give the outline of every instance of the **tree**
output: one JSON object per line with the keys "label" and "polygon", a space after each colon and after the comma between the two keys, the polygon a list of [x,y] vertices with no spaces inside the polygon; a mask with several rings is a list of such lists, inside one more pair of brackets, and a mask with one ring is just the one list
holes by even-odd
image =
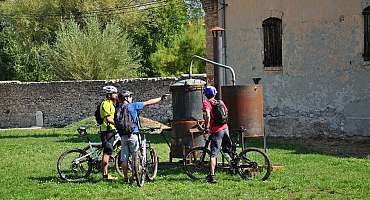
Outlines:
{"label": "tree", "polygon": [[184,0],[186,4],[187,8],[187,14],[188,20],[192,21],[196,21],[200,20],[204,18],[205,13],[202,7],[202,3],[201,0]]}
{"label": "tree", "polygon": [[9,80],[14,79],[22,81],[37,81],[50,80],[51,78],[48,73],[48,66],[44,57],[45,52],[48,48],[47,43],[40,44],[36,44],[32,42],[32,37],[24,37],[21,32],[17,31],[17,29],[12,26],[7,26],[2,30],[0,35],[1,37],[1,45],[0,49],[1,53],[1,65],[2,71],[6,71],[6,74],[3,74],[2,80]]}
{"label": "tree", "polygon": [[[91,61],[84,60],[87,56],[98,54],[91,49],[72,50],[77,55],[68,54],[66,48],[61,45],[61,34],[60,30],[73,31],[66,26],[72,19],[77,25],[75,32],[69,32],[77,34],[77,28],[83,30],[80,35],[74,35],[86,40],[90,34],[86,34],[89,29],[87,22],[93,17],[100,26],[101,34],[106,31],[108,25],[113,23],[129,46],[130,51],[124,51],[131,60],[126,63],[133,63],[139,73],[129,74],[119,71],[118,77],[131,77],[135,76],[150,77],[168,74],[173,75],[183,73],[184,67],[192,54],[205,55],[197,52],[198,47],[188,45],[199,45],[205,42],[205,34],[195,34],[203,40],[196,43],[188,43],[190,37],[183,34],[190,34],[187,25],[190,20],[194,25],[203,15],[200,0],[77,0],[17,0],[0,2],[0,35],[0,64],[1,80],[8,80],[15,79],[23,81],[46,81],[56,79],[79,79],[84,75],[73,77],[71,73],[76,74],[77,72],[67,72],[72,65],[83,70],[83,65],[97,66],[103,67],[105,72],[108,70],[105,63],[115,63],[114,66],[124,66],[123,62],[118,62],[113,59],[109,60],[110,56],[106,53],[106,57],[100,57],[99,60]],[[170,69],[170,61],[173,57],[176,61],[177,68],[181,65],[181,69]],[[105,49],[96,44],[97,52],[105,51],[118,54],[111,49]],[[80,48],[93,48],[86,43],[76,42],[74,45],[80,45]],[[79,65],[76,58],[73,63],[71,57],[84,55],[81,59]],[[114,48],[118,49],[126,48],[119,41]],[[89,77],[111,77],[107,75],[99,76],[91,72]],[[162,69],[159,63],[166,63],[166,69]],[[183,51],[182,55],[171,51]],[[70,66],[62,66],[63,62]],[[94,73],[101,73],[98,69]],[[201,26],[200,30],[205,31]],[[71,41],[69,45],[73,45]],[[59,62],[56,58],[60,58]]]}
{"label": "tree", "polygon": [[50,49],[49,58],[53,67],[57,79],[66,80],[97,79],[112,79],[137,77],[136,70],[138,65],[136,60],[129,51],[137,52],[125,33],[115,21],[107,23],[105,27],[102,27],[97,18],[93,17],[86,21],[83,29],[81,29],[75,20],[70,20],[62,24],[61,29],[57,34],[56,44]]}
{"label": "tree", "polygon": [[[203,23],[203,19],[195,22],[189,22],[186,26],[184,33],[179,35],[168,48],[164,43],[158,43],[158,50],[151,55],[150,59],[153,64],[155,70],[159,72],[161,76],[166,76],[173,75],[178,76],[188,71],[189,62],[192,55],[205,56],[205,31]],[[204,63],[200,62],[195,62],[193,65],[193,73],[205,73],[205,67]]]}
{"label": "tree", "polygon": [[173,46],[173,43],[184,30],[184,26],[187,22],[186,13],[186,6],[182,0],[169,0],[165,1],[158,1],[158,6],[150,9],[136,10],[141,14],[136,20],[134,24],[128,27],[127,25],[130,37],[132,37],[135,44],[139,46],[141,50],[141,63],[140,71],[142,76],[150,77],[157,76],[161,74],[153,65],[150,58],[152,54],[156,52],[159,43],[166,48]]}

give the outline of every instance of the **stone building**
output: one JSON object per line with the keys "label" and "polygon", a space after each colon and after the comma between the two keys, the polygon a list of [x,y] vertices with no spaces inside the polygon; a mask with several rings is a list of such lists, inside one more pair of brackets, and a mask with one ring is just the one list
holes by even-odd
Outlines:
{"label": "stone building", "polygon": [[[313,137],[320,136],[340,138],[357,137],[370,137],[370,4],[370,0],[223,0],[202,0],[207,30],[217,26],[224,28],[223,45],[223,59],[225,64],[233,67],[237,74],[236,78],[237,84],[252,84],[252,77],[261,77],[264,90],[264,103],[265,123],[268,133],[274,136]],[[207,37],[208,58],[213,58],[212,35],[208,30]],[[207,72],[210,80],[213,80],[212,67],[208,66]]]}

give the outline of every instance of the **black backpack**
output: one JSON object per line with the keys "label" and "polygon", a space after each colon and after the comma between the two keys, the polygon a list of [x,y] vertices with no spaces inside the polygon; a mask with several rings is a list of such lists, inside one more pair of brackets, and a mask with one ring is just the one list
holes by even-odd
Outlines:
{"label": "black backpack", "polygon": [[100,114],[100,108],[102,104],[102,100],[97,106],[97,107],[94,114],[95,115],[95,119],[98,125],[104,124],[103,123],[103,119]]}
{"label": "black backpack", "polygon": [[213,111],[214,123],[215,126],[219,126],[227,123],[228,121],[228,114],[227,110],[223,105],[220,100],[218,100],[214,103],[211,102],[211,103]]}
{"label": "black backpack", "polygon": [[128,135],[132,134],[135,127],[132,117],[129,111],[128,110],[128,105],[130,104],[124,104],[116,110],[115,117],[115,125],[120,135]]}

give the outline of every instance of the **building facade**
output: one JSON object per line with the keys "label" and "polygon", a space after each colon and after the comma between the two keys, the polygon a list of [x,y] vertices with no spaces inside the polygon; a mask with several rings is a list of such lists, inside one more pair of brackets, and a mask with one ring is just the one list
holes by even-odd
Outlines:
{"label": "building facade", "polygon": [[[370,137],[370,28],[369,24],[370,0],[223,0],[203,0],[203,6],[206,13],[206,26],[207,30],[215,26],[219,26],[225,29],[224,40],[224,63],[235,68],[237,84],[244,85],[252,84],[252,77],[261,77],[264,90],[264,102],[265,126],[269,135],[275,136],[298,137],[333,137],[337,138],[356,137]],[[208,57],[213,58],[212,34],[208,33],[207,41]],[[208,67],[209,80],[213,79],[212,68]]]}

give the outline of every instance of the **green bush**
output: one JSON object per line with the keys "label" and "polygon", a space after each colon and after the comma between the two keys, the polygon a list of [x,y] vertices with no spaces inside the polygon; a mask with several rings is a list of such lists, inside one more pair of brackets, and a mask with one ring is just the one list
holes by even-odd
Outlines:
{"label": "green bush", "polygon": [[[153,64],[155,71],[159,72],[161,76],[173,75],[177,76],[188,71],[189,62],[192,55],[205,56],[206,43],[205,42],[205,29],[203,24],[203,20],[193,22],[189,22],[185,27],[184,33],[179,35],[175,40],[173,40],[172,44],[168,47],[163,43],[159,43],[156,52],[151,55],[150,60]],[[205,73],[205,67],[204,63],[195,62],[193,66],[193,73]]]}
{"label": "green bush", "polygon": [[81,27],[76,21],[72,20],[62,23],[60,31],[57,32],[57,36],[55,44],[50,49],[49,56],[50,62],[54,71],[56,78],[61,80],[102,79],[131,78],[137,76],[136,69],[138,66],[136,59],[132,56],[137,52],[131,41],[128,39],[127,35],[119,25],[115,22],[108,22],[103,28],[95,16],[86,20],[86,23]]}

